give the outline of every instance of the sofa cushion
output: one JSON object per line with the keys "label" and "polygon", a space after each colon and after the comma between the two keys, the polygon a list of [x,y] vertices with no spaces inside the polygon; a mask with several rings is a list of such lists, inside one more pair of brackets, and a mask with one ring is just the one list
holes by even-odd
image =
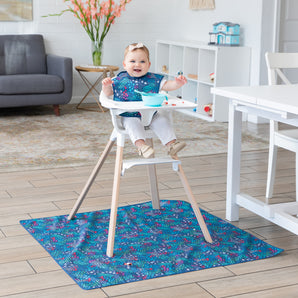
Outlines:
{"label": "sofa cushion", "polygon": [[62,78],[58,76],[53,75],[39,74],[34,74],[30,75],[26,74],[27,75],[10,75],[0,76],[0,94],[10,95],[21,94],[35,94],[54,93],[58,93],[63,92],[64,88],[64,82]]}
{"label": "sofa cushion", "polygon": [[24,35],[1,35],[0,42],[0,75],[25,74],[39,74],[37,73],[46,74],[46,58],[44,42],[42,35],[34,35],[26,34]]}

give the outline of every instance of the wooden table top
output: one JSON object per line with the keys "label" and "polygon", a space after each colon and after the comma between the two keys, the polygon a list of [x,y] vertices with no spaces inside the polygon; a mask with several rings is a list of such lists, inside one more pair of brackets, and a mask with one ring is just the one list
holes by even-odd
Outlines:
{"label": "wooden table top", "polygon": [[75,66],[75,68],[77,71],[92,72],[100,72],[111,71],[115,71],[119,70],[119,67],[111,65],[103,65],[99,66],[87,65],[77,65],[79,66]]}

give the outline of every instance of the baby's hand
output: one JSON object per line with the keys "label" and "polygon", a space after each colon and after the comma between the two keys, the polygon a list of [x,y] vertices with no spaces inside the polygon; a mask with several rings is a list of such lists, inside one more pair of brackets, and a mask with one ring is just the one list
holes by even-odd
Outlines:
{"label": "baby's hand", "polygon": [[186,76],[185,78],[183,75],[179,75],[179,76],[175,78],[176,83],[181,87],[182,86],[186,84],[187,82]]}
{"label": "baby's hand", "polygon": [[103,93],[107,96],[109,96],[113,95],[113,88],[112,86],[113,82],[111,78],[109,77],[108,77],[102,80],[102,89]]}
{"label": "baby's hand", "polygon": [[109,77],[106,78],[102,80],[102,84],[103,86],[107,86],[112,85],[113,82],[111,78]]}

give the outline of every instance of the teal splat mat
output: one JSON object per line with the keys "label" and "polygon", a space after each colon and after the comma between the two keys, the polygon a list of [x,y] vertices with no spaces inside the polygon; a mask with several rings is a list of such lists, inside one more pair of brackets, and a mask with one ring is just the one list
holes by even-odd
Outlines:
{"label": "teal splat mat", "polygon": [[190,204],[183,201],[161,201],[161,210],[153,210],[151,202],[118,208],[118,216],[115,241],[114,258],[106,257],[106,250],[110,210],[97,211],[77,214],[75,219],[68,221],[66,216],[60,216],[20,221],[24,228],[33,236],[72,279],[83,289],[91,289],[132,282],[187,272],[267,258],[279,254],[282,250],[271,245],[203,210],[201,211],[213,240],[212,244],[205,242],[204,238]]}

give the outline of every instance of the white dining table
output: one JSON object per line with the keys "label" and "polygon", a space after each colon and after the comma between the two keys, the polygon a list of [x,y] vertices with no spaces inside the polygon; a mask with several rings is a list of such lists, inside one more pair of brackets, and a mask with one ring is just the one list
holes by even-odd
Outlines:
{"label": "white dining table", "polygon": [[229,98],[229,115],[228,138],[227,182],[226,201],[226,219],[230,221],[235,221],[239,220],[239,207],[242,207],[298,235],[298,202],[289,202],[274,204],[269,204],[247,194],[241,192],[240,185],[241,138],[242,118],[242,113],[257,115],[269,120],[273,120],[292,125],[298,127],[298,84],[292,85],[275,85],[224,87],[211,88],[211,92],[224,97]]}

